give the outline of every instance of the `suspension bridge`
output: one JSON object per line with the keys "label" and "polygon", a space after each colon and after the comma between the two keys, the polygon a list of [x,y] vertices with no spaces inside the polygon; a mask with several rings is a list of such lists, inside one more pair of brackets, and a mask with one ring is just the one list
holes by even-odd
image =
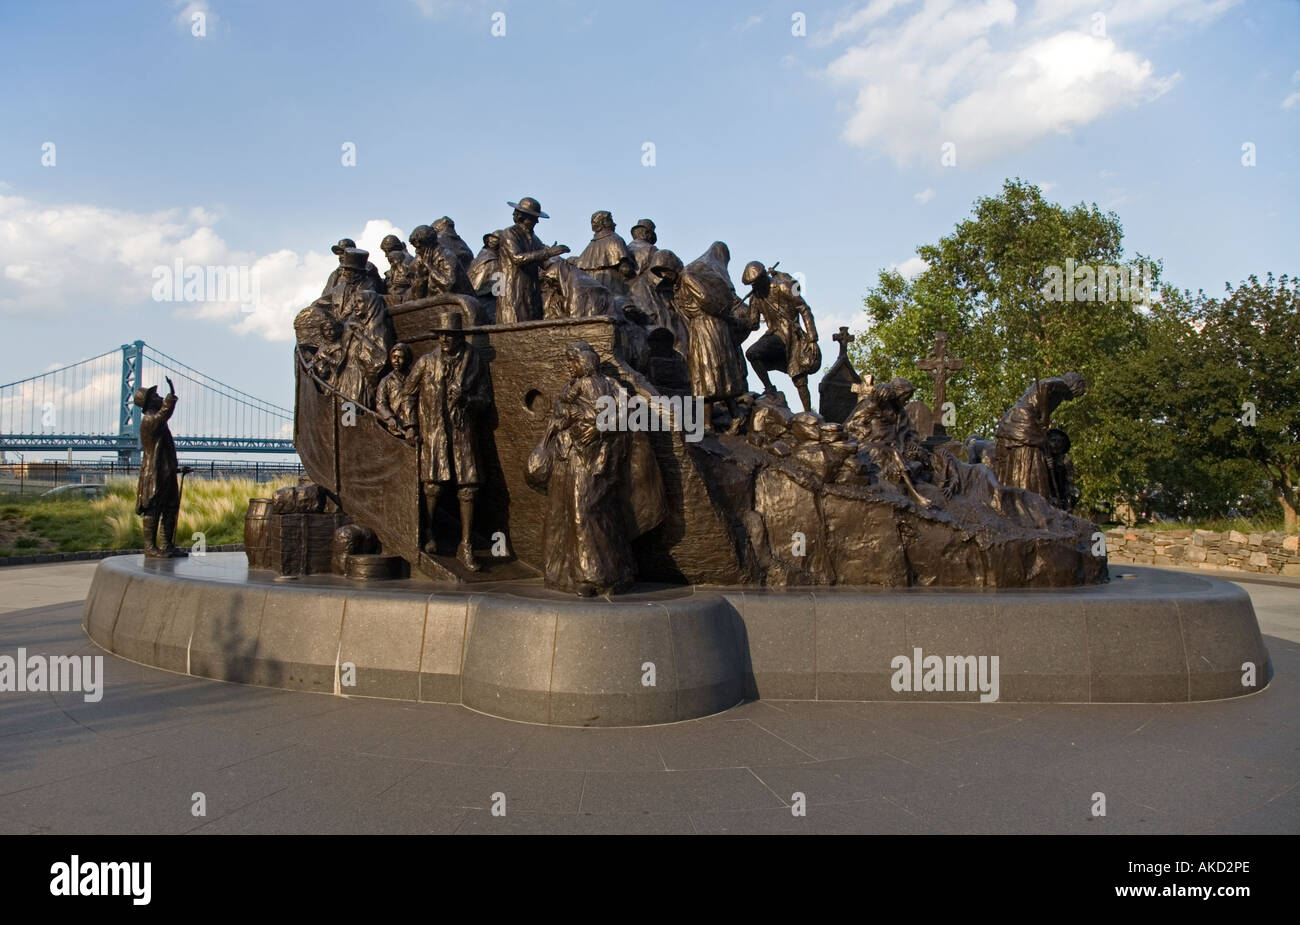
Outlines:
{"label": "suspension bridge", "polygon": [[54,450],[115,452],[123,463],[138,462],[141,410],[133,402],[134,391],[147,383],[160,385],[159,392],[166,395],[165,376],[174,379],[180,400],[169,424],[179,453],[293,453],[293,412],[229,386],[138,340],[81,362],[0,386],[0,451]]}

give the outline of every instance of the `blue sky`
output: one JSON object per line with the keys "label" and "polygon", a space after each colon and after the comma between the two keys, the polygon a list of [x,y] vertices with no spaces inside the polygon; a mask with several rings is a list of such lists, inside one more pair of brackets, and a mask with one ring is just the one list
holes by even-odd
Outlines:
{"label": "blue sky", "polygon": [[[291,405],[291,316],[317,292],[334,260],[327,247],[344,234],[366,243],[449,213],[470,245],[511,219],[506,200],[532,194],[552,216],[538,232],[580,250],[590,236],[590,212],[609,208],[624,235],[640,216],[656,220],[661,242],[689,261],[718,238],[730,244],[734,277],[751,258],[803,273],[829,360],[836,325],[860,325],[861,298],[883,267],[915,267],[915,247],[945,234],[1009,175],[1037,183],[1061,203],[1094,202],[1121,215],[1128,249],[1164,259],[1168,282],[1215,292],[1251,273],[1299,273],[1300,5],[1290,0],[1058,0],[1054,2],[882,0],[850,4],[552,2],[377,0],[367,3],[140,2],[114,4],[62,2],[0,6],[4,133],[0,141],[0,383],[79,360],[136,338],[263,398]],[[179,258],[189,262],[259,266],[263,301],[251,315],[232,304],[155,303],[151,270]],[[956,167],[939,163],[944,141],[956,144]],[[356,167],[340,163],[346,142],[356,145]],[[1254,144],[1256,167],[1241,165],[1246,142]],[[55,166],[41,165],[46,142],[55,143]],[[505,36],[490,33],[497,12],[505,14]],[[645,142],[654,143],[655,165],[642,164]],[[202,14],[206,35],[193,35],[194,14]]]}

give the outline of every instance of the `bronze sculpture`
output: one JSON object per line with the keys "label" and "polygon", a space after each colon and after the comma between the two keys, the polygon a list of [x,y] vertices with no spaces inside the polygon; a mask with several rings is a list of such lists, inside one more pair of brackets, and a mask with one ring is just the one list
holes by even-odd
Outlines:
{"label": "bronze sculpture", "polygon": [[633,440],[644,435],[603,428],[600,423],[601,404],[614,401],[621,386],[599,370],[599,358],[589,343],[575,342],[564,350],[570,378],[554,404],[545,435],[528,459],[528,482],[548,495],[544,537],[544,574],[547,586],[589,597],[628,589],[636,578],[636,562],[629,540],[639,531],[626,511],[639,503],[628,496],[635,492],[663,490],[646,479],[630,475]]}
{"label": "bronze sculpture", "polygon": [[1054,427],[1049,429],[1046,444],[1050,491],[1049,499],[1053,505],[1067,511],[1072,511],[1078,503],[1081,493],[1075,484],[1075,472],[1073,463],[1068,454],[1071,447],[1071,442],[1067,432]]}
{"label": "bronze sculpture", "polygon": [[767,325],[767,332],[745,353],[768,394],[776,392],[768,373],[773,370],[787,373],[794,383],[805,411],[812,410],[811,398],[807,384],[808,376],[820,368],[821,358],[817,332],[811,309],[803,298],[797,281],[785,272],[767,269],[761,262],[751,261],[744,269],[741,282],[752,287],[753,309]]}
{"label": "bronze sculpture", "polygon": [[623,238],[616,233],[611,212],[602,210],[594,213],[591,217],[592,239],[575,261],[576,266],[597,280],[616,296],[629,296],[629,283],[636,273],[636,265]]}
{"label": "bronze sculpture", "polygon": [[419,225],[410,234],[411,245],[415,247],[417,256],[409,292],[409,300],[416,300],[449,293],[472,295],[473,291],[465,266],[458,259],[455,253],[442,242],[438,232],[428,225]]}
{"label": "bronze sculpture", "polygon": [[335,386],[347,399],[367,408],[373,408],[375,391],[387,365],[389,352],[395,340],[393,326],[383,297],[367,286],[366,271],[368,252],[350,247],[340,255],[339,282],[316,304],[339,328],[338,350],[334,355],[338,364],[332,371],[331,378]]}
{"label": "bronze sculpture", "polygon": [[467,269],[472,261],[474,256],[472,251],[466,243],[456,232],[454,221],[448,216],[442,216],[431,224],[437,235],[438,242],[449,250],[463,267]]}
{"label": "bronze sculpture", "polygon": [[631,299],[647,318],[647,326],[651,328],[662,327],[672,332],[677,351],[686,357],[689,347],[689,337],[684,319],[674,305],[674,294],[676,282],[684,267],[679,257],[670,250],[653,248],[646,259],[645,269],[633,280],[630,290]]}
{"label": "bronze sculpture", "polygon": [[854,369],[847,353],[848,346],[854,339],[847,326],[841,326],[832,339],[838,344],[838,354],[835,361],[822,377],[819,386],[819,413],[829,421],[843,423],[857,402],[854,387],[862,383],[862,378]]}
{"label": "bronze sculpture", "polygon": [[[164,398],[158,395],[156,386],[135,389],[133,403],[143,410],[140,426],[141,461],[138,478],[136,512],[141,515],[145,546],[145,555],[152,558],[165,558],[185,555],[174,548],[174,538],[180,507],[180,490],[177,479],[180,469],[174,442],[168,423],[174,411],[177,401],[172,379],[166,378],[170,393]],[[157,540],[161,525],[161,545]]]}
{"label": "bronze sculpture", "polygon": [[379,383],[375,407],[376,415],[391,434],[413,442],[417,433],[417,419],[415,411],[415,397],[407,388],[407,381],[412,363],[412,350],[406,343],[396,343],[389,354],[389,363],[391,370]]}
{"label": "bronze sculpture", "polygon": [[406,244],[398,236],[390,234],[382,240],[381,247],[387,257],[390,268],[384,275],[386,303],[391,306],[410,300],[409,292],[413,281],[416,258],[408,252]]}
{"label": "bronze sculpture", "polygon": [[995,432],[997,477],[1000,484],[1026,489],[1049,499],[1053,496],[1047,447],[1051,413],[1063,402],[1082,396],[1086,391],[1086,381],[1076,372],[1035,382],[1002,418]]}
{"label": "bronze sculpture", "polygon": [[[322,291],[322,297],[338,285],[344,269],[343,264],[345,251],[357,248],[355,241],[349,238],[342,238],[330,249],[339,259],[339,266],[332,271]],[[374,264],[367,261],[362,276],[366,287],[382,295],[386,294],[386,285],[385,281]]]}
{"label": "bronze sculpture", "polygon": [[651,219],[641,218],[632,228],[630,232],[633,240],[627,244],[627,250],[634,260],[636,273],[641,274],[647,269],[651,258],[657,250],[657,236],[655,224]]}
{"label": "bronze sculpture", "polygon": [[[743,338],[766,321],[756,365],[801,376],[820,362],[812,314],[791,276],[754,262],[741,277],[753,289],[741,300],[729,276],[729,249],[719,240],[688,266],[655,244],[652,224],[638,221],[628,253],[640,269],[624,297],[535,236],[541,206],[528,197],[513,204],[515,225],[486,235],[471,276],[431,227],[411,231],[420,255],[410,267],[422,284],[388,309],[366,283],[366,253],[345,247],[337,285],[296,317],[298,386],[296,444],[309,474],[338,493],[339,514],[374,530],[385,557],[440,581],[513,580],[535,574],[553,588],[593,595],[626,589],[633,580],[725,584],[974,584],[1044,586],[1104,580],[1104,562],[1089,551],[1092,526],[1064,512],[1078,495],[1069,476],[1068,441],[1045,428],[1039,448],[1048,495],[1000,484],[989,468],[961,461],[956,445],[932,445],[918,429],[910,381],[861,382],[847,360],[848,333],[842,330],[837,371],[844,426],[808,410],[795,414],[767,379],[761,395],[749,392]],[[593,229],[615,259],[596,261],[595,273],[627,272],[610,218],[598,211]],[[601,425],[597,403],[615,396],[630,413]],[[491,563],[474,557],[475,528],[494,539]],[[339,426],[349,401],[360,404],[357,426]],[[1006,426],[999,433],[1001,461],[1012,455]],[[944,377],[954,364],[939,350],[935,372]],[[807,555],[789,553],[795,535],[807,539]],[[497,315],[483,309],[493,291],[502,296]],[[442,554],[456,524],[455,559]],[[372,579],[401,572],[386,567],[366,572]]]}
{"label": "bronze sculpture", "polygon": [[494,296],[493,289],[499,278],[499,262],[500,232],[495,231],[482,235],[483,247],[470,263],[467,272],[475,294],[481,299],[485,297]]}
{"label": "bronze sculpture", "polygon": [[538,219],[550,217],[541,210],[540,203],[532,197],[523,197],[518,203],[508,202],[514,211],[512,226],[500,232],[500,244],[498,254],[502,276],[500,292],[497,303],[497,324],[503,324],[542,318],[542,299],[539,280],[540,265],[550,259],[570,252],[566,245],[545,246],[534,232]]}
{"label": "bronze sculpture", "polygon": [[476,349],[466,342],[461,315],[453,312],[444,322],[446,330],[438,335],[438,348],[417,360],[407,378],[406,394],[415,400],[421,448],[420,475],[425,500],[426,528],[424,550],[428,555],[437,555],[435,528],[437,502],[443,490],[454,483],[458,496],[461,533],[456,555],[463,566],[472,573],[479,568],[473,556],[472,529],[476,495],[483,481],[480,447],[480,418],[492,403],[490,380]]}
{"label": "bronze sculpture", "polygon": [[684,268],[677,281],[674,294],[674,305],[685,321],[688,342],[686,354],[693,394],[706,400],[705,423],[711,427],[713,406],[721,401],[730,412],[730,427],[734,429],[739,421],[737,398],[748,390],[743,355],[736,340],[737,327],[734,309],[739,302],[727,272],[729,252],[723,242],[715,242],[703,256]]}
{"label": "bronze sculpture", "polygon": [[930,480],[931,474],[931,453],[924,445],[922,438],[912,427],[906,406],[914,392],[914,386],[909,380],[900,377],[883,384],[870,386],[864,390],[863,397],[844,424],[845,433],[854,438],[882,478],[900,484],[914,501],[923,505],[931,503],[917,491],[917,482]]}
{"label": "bronze sculpture", "polygon": [[947,335],[945,331],[937,331],[935,345],[931,354],[927,357],[918,361],[917,366],[922,370],[929,372],[934,380],[934,398],[932,410],[933,426],[921,435],[927,438],[933,437],[939,442],[946,441],[948,435],[942,419],[945,413],[947,377],[950,372],[959,371],[964,368],[964,360],[951,354],[947,348]]}

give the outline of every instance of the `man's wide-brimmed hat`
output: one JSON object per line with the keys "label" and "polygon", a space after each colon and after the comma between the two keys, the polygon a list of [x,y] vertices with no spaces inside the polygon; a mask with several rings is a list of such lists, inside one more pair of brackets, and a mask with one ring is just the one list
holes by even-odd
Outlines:
{"label": "man's wide-brimmed hat", "polygon": [[354,240],[346,238],[343,238],[335,245],[331,247],[331,251],[336,255],[341,255],[347,248],[355,248],[356,244]]}
{"label": "man's wide-brimmed hat", "polygon": [[138,388],[134,391],[133,400],[135,405],[142,408],[146,407],[151,396],[156,396],[157,392],[157,386],[151,386]]}
{"label": "man's wide-brimmed hat", "polygon": [[369,253],[362,249],[355,248],[350,248],[344,249],[340,255],[340,267],[363,271],[366,269]]}
{"label": "man's wide-brimmed hat", "polygon": [[440,326],[444,332],[459,332],[463,331],[464,325],[463,317],[460,312],[454,311],[449,313],[443,318]]}
{"label": "man's wide-brimmed hat", "polygon": [[653,236],[655,233],[655,225],[653,221],[649,219],[643,218],[637,221],[632,227],[632,231],[638,228],[643,228],[648,230]]}
{"label": "man's wide-brimmed hat", "polygon": [[516,203],[516,202],[507,201],[507,205],[516,210],[520,211],[545,219],[550,219],[549,215],[541,210],[540,203],[535,199],[531,197],[524,197]]}
{"label": "man's wide-brimmed hat", "polygon": [[397,235],[389,234],[381,241],[381,249],[386,252],[393,250],[405,249],[405,244]]}

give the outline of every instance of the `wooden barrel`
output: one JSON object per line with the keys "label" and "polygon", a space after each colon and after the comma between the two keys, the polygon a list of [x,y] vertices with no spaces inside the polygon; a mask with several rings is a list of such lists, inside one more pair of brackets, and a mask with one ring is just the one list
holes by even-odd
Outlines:
{"label": "wooden barrel", "polygon": [[275,530],[276,522],[272,509],[272,498],[252,498],[249,503],[245,518],[244,537],[245,550],[250,568],[265,569],[279,567],[272,550],[279,547],[278,538],[272,535]]}

